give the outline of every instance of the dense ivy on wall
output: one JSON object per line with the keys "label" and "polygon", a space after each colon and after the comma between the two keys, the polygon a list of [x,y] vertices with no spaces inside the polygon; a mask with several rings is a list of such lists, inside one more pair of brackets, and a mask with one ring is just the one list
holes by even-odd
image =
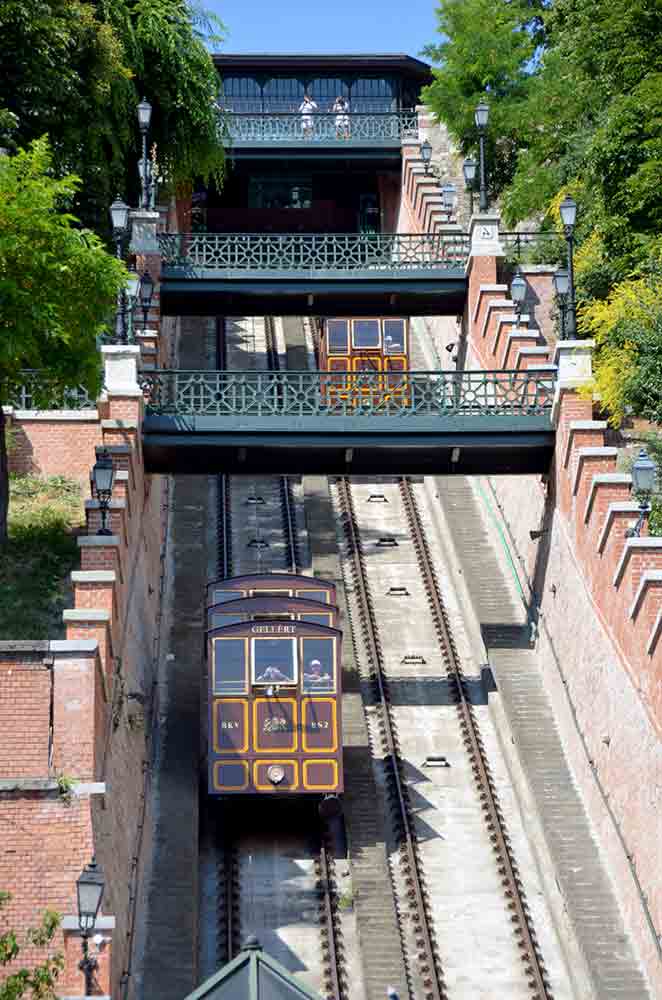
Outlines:
{"label": "dense ivy on wall", "polygon": [[190,0],[48,0],[4,0],[0,7],[0,62],[3,79],[0,115],[0,143],[11,150],[47,134],[52,146],[55,170],[62,175],[73,172],[82,179],[75,206],[82,221],[100,231],[107,225],[108,206],[118,191],[134,204],[138,193],[137,161],[141,153],[136,117],[136,104],[144,96],[154,105],[150,142],[155,144],[159,171],[173,186],[186,187],[197,177],[221,179],[224,157],[218,137],[215,101],[219,81],[207,46],[210,24]]}
{"label": "dense ivy on wall", "polygon": [[654,304],[645,311],[635,310],[626,323],[620,312],[622,302],[643,291],[647,298],[660,299],[659,237],[662,231],[662,7],[647,0],[441,0],[437,13],[441,40],[426,51],[438,66],[423,98],[447,124],[465,152],[476,149],[473,109],[486,92],[490,104],[489,175],[492,196],[499,198],[507,225],[537,217],[547,226],[558,225],[557,206],[564,193],[571,193],[579,203],[577,276],[580,309],[579,330],[598,340],[596,367],[598,385],[616,423],[626,407],[660,421],[660,337],[662,310]]}

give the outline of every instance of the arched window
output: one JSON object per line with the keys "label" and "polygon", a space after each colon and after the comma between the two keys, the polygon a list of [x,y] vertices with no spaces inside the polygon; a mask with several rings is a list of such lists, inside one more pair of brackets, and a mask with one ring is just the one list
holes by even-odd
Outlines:
{"label": "arched window", "polygon": [[243,76],[230,76],[223,79],[219,96],[219,103],[223,109],[233,112],[258,113],[262,111],[262,90],[259,83],[254,78]]}
{"label": "arched window", "polygon": [[303,81],[293,78],[275,77],[265,82],[263,89],[263,110],[267,113],[282,113],[297,112],[302,101],[305,90]]}

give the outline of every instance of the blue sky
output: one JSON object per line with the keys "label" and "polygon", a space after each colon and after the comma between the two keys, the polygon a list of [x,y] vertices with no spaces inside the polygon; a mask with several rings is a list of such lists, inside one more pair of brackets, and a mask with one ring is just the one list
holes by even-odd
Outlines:
{"label": "blue sky", "polygon": [[203,6],[219,15],[230,32],[223,50],[229,52],[342,53],[403,52],[416,57],[424,45],[435,40],[435,0],[337,0],[326,4],[305,2],[301,0],[284,0],[279,4],[273,0],[204,0]]}

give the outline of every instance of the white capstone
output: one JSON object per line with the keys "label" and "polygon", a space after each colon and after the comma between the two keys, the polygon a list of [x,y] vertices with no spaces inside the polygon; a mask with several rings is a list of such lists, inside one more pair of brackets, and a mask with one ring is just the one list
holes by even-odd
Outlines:
{"label": "white capstone", "polygon": [[498,214],[486,214],[473,214],[470,223],[470,256],[491,256],[504,257],[504,249],[501,243],[499,234],[500,218]]}
{"label": "white capstone", "polygon": [[107,396],[143,396],[137,379],[139,358],[141,353],[140,347],[132,345],[108,345],[101,348],[104,370],[104,390]]}

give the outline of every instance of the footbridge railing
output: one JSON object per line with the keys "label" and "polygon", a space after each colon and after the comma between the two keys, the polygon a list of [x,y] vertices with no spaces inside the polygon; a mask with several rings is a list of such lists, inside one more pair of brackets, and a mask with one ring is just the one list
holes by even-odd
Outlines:
{"label": "footbridge railing", "polygon": [[224,141],[263,144],[274,144],[358,143],[378,146],[385,142],[400,142],[404,139],[418,139],[418,118],[416,112],[382,113],[316,113],[304,116],[300,113],[245,113],[225,112],[222,119],[221,134]]}
{"label": "footbridge railing", "polygon": [[464,268],[469,252],[469,237],[465,234],[355,234],[285,234],[205,233],[160,234],[158,238],[164,266],[172,268],[255,272],[303,271],[307,272],[338,271],[343,272],[360,271],[377,272],[381,271],[444,270]]}
{"label": "footbridge railing", "polygon": [[382,372],[337,373],[293,371],[284,372],[156,370],[141,375],[148,414],[161,415],[235,417],[399,416],[406,420],[416,416],[463,417],[545,416],[551,414],[554,386],[553,376],[532,371]]}

